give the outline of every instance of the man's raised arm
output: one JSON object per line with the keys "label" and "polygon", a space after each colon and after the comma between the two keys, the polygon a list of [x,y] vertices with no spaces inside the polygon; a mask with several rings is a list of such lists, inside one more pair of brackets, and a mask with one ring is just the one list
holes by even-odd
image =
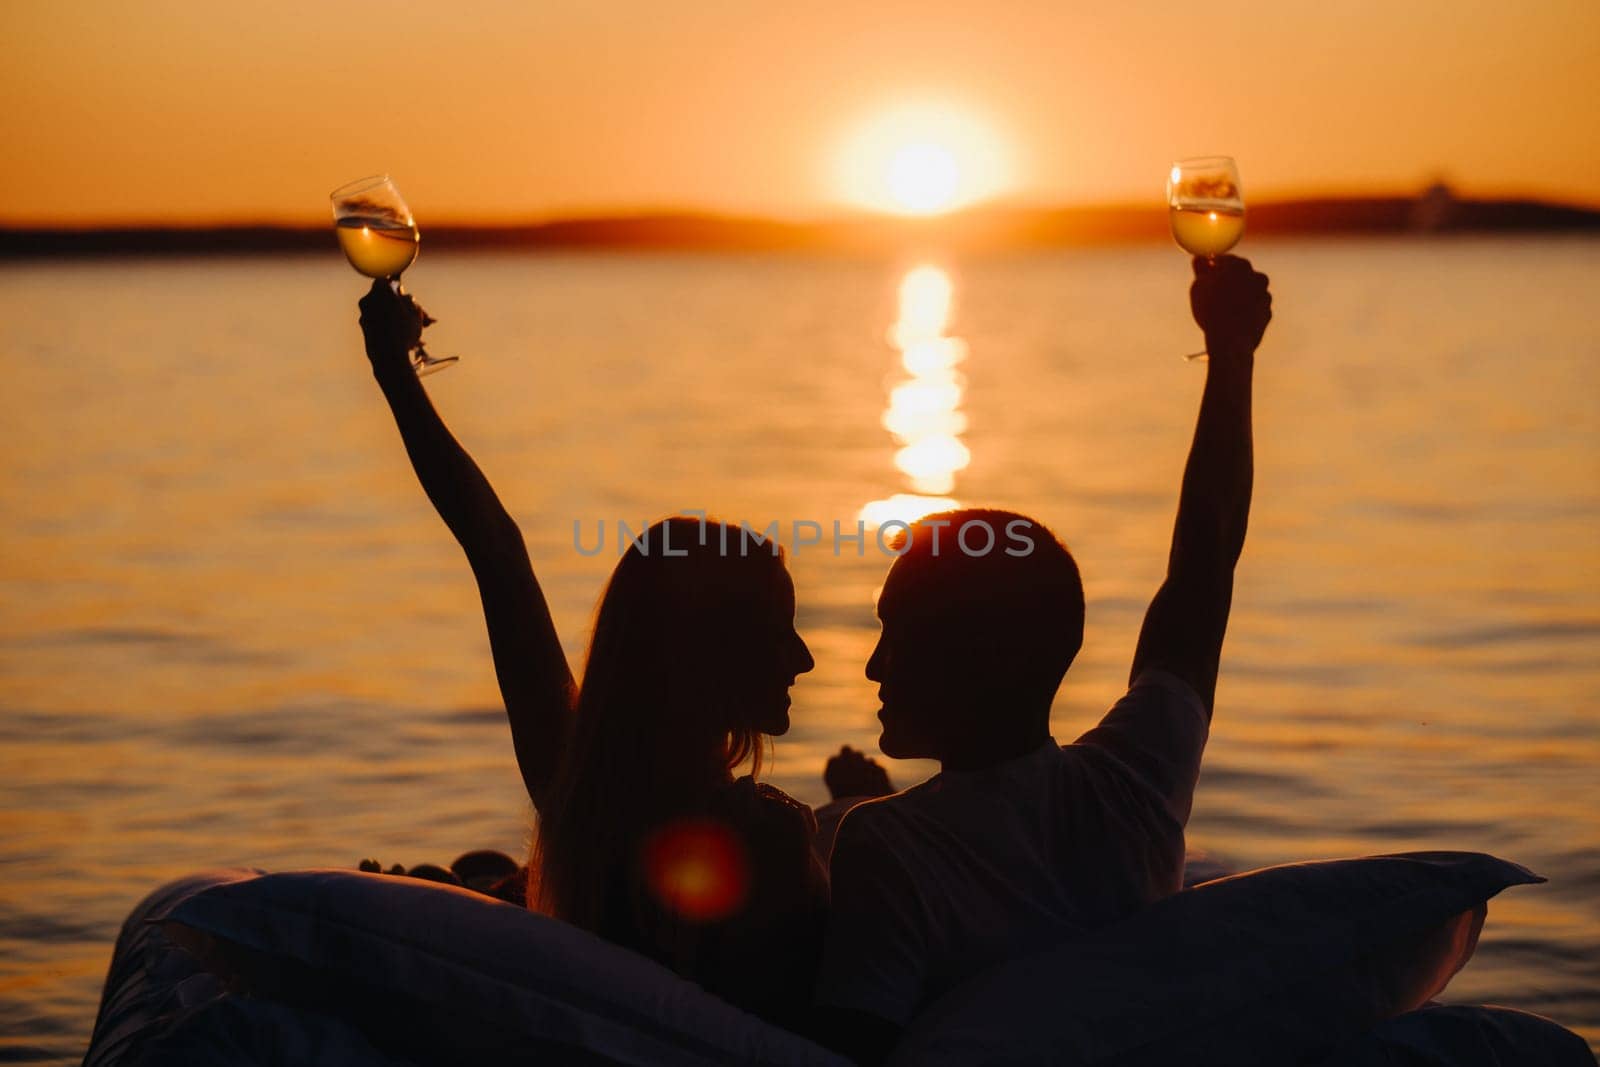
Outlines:
{"label": "man's raised arm", "polygon": [[1147,612],[1133,662],[1131,680],[1148,668],[1160,668],[1183,679],[1197,692],[1209,716],[1213,704],[1221,649],[1230,608],[1234,570],[1245,540],[1253,477],[1251,410],[1254,354],[1272,314],[1267,276],[1254,271],[1247,260],[1226,255],[1211,263],[1196,257],[1190,297],[1193,315],[1205,334],[1209,363],[1198,420],[1184,475],[1167,576]]}

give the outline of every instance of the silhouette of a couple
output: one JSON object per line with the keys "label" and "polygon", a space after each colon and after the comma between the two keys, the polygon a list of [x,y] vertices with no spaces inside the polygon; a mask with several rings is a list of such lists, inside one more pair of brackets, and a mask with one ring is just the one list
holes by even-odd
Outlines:
{"label": "silhouette of a couple", "polygon": [[[1185,830],[1208,730],[1236,563],[1244,543],[1252,484],[1251,395],[1254,354],[1272,314],[1267,278],[1238,257],[1196,261],[1190,303],[1210,355],[1197,425],[1186,467],[1166,578],[1146,613],[1125,696],[1077,742],[1059,746],[1049,732],[1052,700],[1083,639],[1085,600],[1075,559],[1044,525],[1010,512],[962,509],[913,523],[877,601],[883,631],[865,671],[880,686],[883,753],[939,760],[942,772],[920,786],[858,804],[842,820],[826,867],[812,847],[817,824],[809,808],[756,778],[764,741],[789,729],[789,687],[815,664],[794,624],[795,592],[780,552],[738,527],[667,518],[623,553],[601,599],[581,683],[575,685],[519,530],[484,476],[435,411],[408,360],[425,322],[415,303],[378,281],[360,304],[367,352],[422,487],[465,552],[477,582],[519,768],[539,817],[526,888],[527,904],[659,960],[726,999],[781,1024],[809,1032],[863,1061],[881,1060],[918,1009],[946,989],[998,961],[1123,917],[1181,887]],[[881,767],[847,748],[829,764],[826,778],[834,794],[890,792]],[[993,552],[955,550],[954,534],[971,522],[1002,533]],[[1034,550],[1007,553],[1004,529],[1021,521]],[[674,554],[647,550],[669,534]]]}

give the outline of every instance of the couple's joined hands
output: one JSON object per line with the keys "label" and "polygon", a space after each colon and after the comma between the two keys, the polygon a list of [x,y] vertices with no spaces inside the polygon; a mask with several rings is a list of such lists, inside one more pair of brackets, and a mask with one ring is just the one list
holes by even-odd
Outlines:
{"label": "couple's joined hands", "polygon": [[895,792],[885,768],[874,759],[847,745],[827,761],[823,774],[824,781],[828,788],[832,799],[861,796],[885,796]]}

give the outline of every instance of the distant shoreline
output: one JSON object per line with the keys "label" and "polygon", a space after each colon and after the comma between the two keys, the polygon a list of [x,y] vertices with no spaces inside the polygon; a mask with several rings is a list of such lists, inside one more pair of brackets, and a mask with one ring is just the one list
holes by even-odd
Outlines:
{"label": "distant shoreline", "polygon": [[[673,212],[566,219],[519,225],[425,225],[427,247],[464,250],[537,249],[772,251],[890,253],[910,247],[934,246],[955,251],[1005,251],[1168,238],[1166,211],[1155,207],[1105,206],[1049,209],[989,208],[930,218],[864,217],[810,222],[787,222],[762,218]],[[1418,196],[1295,199],[1250,205],[1250,234],[1424,234],[1600,232],[1600,210],[1534,200],[1461,199],[1437,185]],[[322,252],[335,247],[331,226],[245,225],[194,227],[152,225],[87,228],[0,226],[0,259],[136,255],[253,254],[276,252]]]}

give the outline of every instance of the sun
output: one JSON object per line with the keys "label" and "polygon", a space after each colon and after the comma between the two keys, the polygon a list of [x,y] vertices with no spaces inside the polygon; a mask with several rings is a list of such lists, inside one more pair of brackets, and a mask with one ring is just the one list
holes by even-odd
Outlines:
{"label": "sun", "polygon": [[837,195],[856,206],[905,215],[931,215],[954,210],[1008,191],[1013,180],[1003,141],[993,125],[969,109],[951,104],[920,103],[891,106],[858,122],[841,143],[835,162],[834,186]]}
{"label": "sun", "polygon": [[901,211],[911,214],[929,214],[947,210],[957,202],[961,181],[961,171],[953,153],[944,146],[933,143],[914,143],[899,148],[890,160],[885,178],[889,197]]}

